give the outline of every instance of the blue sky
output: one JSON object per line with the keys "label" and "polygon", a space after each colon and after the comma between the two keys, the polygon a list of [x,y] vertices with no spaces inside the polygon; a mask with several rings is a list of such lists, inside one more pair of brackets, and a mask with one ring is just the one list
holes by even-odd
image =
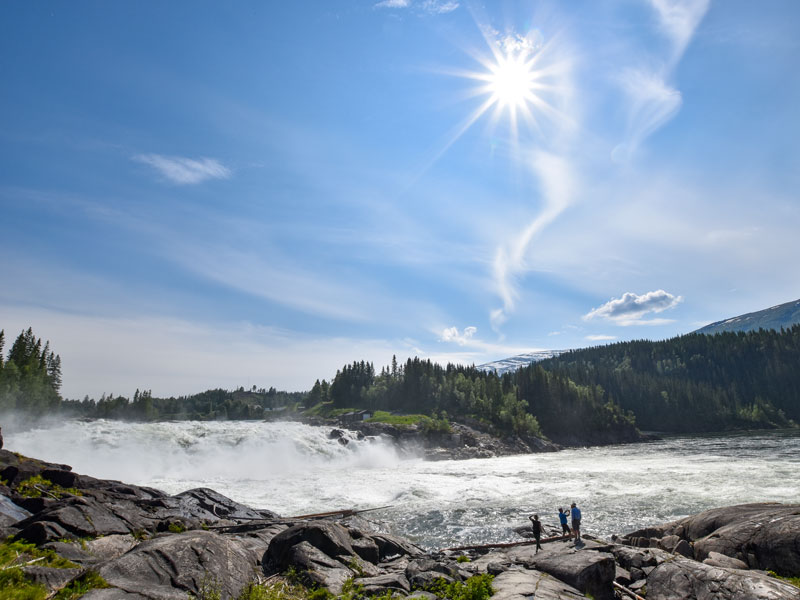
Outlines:
{"label": "blue sky", "polygon": [[572,348],[630,339],[672,337],[716,320],[800,298],[800,114],[800,5],[793,1],[620,0],[615,2],[472,2],[452,0],[319,1],[300,2],[80,2],[8,2],[0,4],[0,325],[10,338],[29,325],[62,356],[66,397],[132,392],[138,387],[165,396],[240,385],[304,390],[353,359],[388,364],[392,355],[477,364],[536,349]]}

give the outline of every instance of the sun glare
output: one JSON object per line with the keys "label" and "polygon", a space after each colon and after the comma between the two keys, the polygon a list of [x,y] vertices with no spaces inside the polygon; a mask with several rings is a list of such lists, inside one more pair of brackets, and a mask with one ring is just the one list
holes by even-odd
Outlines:
{"label": "sun glare", "polygon": [[497,63],[491,66],[488,85],[493,101],[504,107],[515,109],[522,108],[527,102],[534,100],[532,91],[535,78],[535,72],[532,68],[531,61],[526,61],[524,56],[512,56],[498,57]]}

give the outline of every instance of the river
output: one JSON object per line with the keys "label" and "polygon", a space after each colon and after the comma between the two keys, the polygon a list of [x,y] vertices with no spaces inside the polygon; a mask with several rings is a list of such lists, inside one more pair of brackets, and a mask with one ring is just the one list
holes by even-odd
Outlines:
{"label": "river", "polygon": [[430,549],[458,545],[520,540],[512,527],[527,523],[527,515],[538,512],[545,524],[557,527],[557,507],[576,502],[583,512],[583,530],[589,534],[608,536],[667,521],[718,506],[761,501],[798,502],[800,498],[800,432],[789,431],[678,437],[638,444],[571,449],[555,453],[457,461],[426,462],[414,456],[402,455],[388,442],[378,439],[357,440],[354,433],[346,447],[326,436],[330,429],[289,422],[275,423],[254,421],[137,423],[97,420],[63,422],[24,431],[6,431],[6,448],[49,461],[70,464],[79,473],[155,487],[173,494],[194,487],[209,487],[240,502],[288,516],[342,509],[391,506],[363,516]]}

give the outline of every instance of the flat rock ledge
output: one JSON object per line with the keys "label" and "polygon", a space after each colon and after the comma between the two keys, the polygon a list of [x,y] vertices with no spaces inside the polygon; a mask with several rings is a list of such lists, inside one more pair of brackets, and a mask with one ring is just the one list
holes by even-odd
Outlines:
{"label": "flat rock ledge", "polygon": [[[560,600],[590,597],[599,600],[640,597],[650,600],[800,600],[800,589],[765,573],[767,569],[792,578],[800,575],[800,505],[760,504],[717,509],[664,525],[634,532],[612,542],[588,539],[578,546],[568,540],[551,541],[538,554],[528,542],[506,547],[483,547],[464,550],[426,551],[403,538],[374,530],[369,522],[359,518],[293,519],[246,507],[205,487],[171,496],[157,490],[74,474],[69,466],[47,463],[0,450],[0,519],[3,536],[31,542],[70,561],[68,568],[56,568],[30,564],[20,568],[26,578],[44,586],[51,595],[92,572],[99,574],[110,587],[92,589],[82,597],[91,600],[185,600],[189,597],[235,599],[251,584],[285,580],[288,575],[310,587],[323,588],[336,595],[356,588],[363,597],[386,595],[436,600],[430,586],[437,582],[463,582],[477,575],[491,574],[495,600]],[[41,497],[33,498],[22,493],[31,486],[19,486],[35,477]]]}

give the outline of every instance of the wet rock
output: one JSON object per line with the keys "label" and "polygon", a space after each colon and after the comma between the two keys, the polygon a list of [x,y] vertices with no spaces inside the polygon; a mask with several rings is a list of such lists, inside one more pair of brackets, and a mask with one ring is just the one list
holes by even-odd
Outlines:
{"label": "wet rock", "polygon": [[737,570],[715,567],[685,558],[677,556],[672,560],[664,563],[655,568],[647,580],[647,600],[800,600],[800,589],[784,582],[753,571],[742,572]]}
{"label": "wet rock", "polygon": [[99,566],[99,573],[109,584],[126,592],[140,595],[157,600],[185,600],[188,593],[198,596],[210,589],[218,590],[222,597],[236,597],[247,583],[252,580],[253,574],[259,565],[260,554],[251,550],[239,539],[203,531],[194,531],[178,534],[168,534],[142,542],[126,553]]}

